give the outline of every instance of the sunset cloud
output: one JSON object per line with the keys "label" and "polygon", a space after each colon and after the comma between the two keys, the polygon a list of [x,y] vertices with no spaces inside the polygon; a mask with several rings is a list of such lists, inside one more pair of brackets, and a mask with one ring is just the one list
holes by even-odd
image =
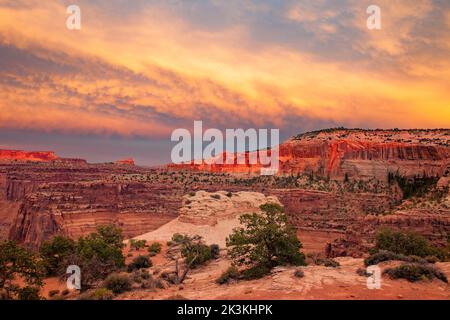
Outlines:
{"label": "sunset cloud", "polygon": [[135,137],[169,138],[173,128],[192,126],[192,121],[202,119],[209,127],[278,127],[287,136],[303,131],[333,125],[368,127],[448,127],[450,123],[450,5],[443,1],[419,0],[413,5],[408,1],[376,1],[382,12],[382,30],[373,31],[366,29],[367,7],[372,2],[351,0],[339,1],[173,1],[139,0],[131,2],[116,0],[76,1],[82,11],[82,30],[70,31],[65,26],[67,1],[16,1],[0,0],[0,129],[18,129],[71,134],[117,135],[130,138]]}

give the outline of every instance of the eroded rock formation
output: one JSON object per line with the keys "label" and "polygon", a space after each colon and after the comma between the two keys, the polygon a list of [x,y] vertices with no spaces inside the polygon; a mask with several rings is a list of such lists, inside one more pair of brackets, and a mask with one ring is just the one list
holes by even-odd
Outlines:
{"label": "eroded rock formation", "polygon": [[[304,173],[311,173],[335,179],[353,178],[360,179],[366,179],[375,178],[381,180],[386,180],[389,172],[411,177],[418,175],[441,176],[449,163],[450,151],[450,130],[443,129],[433,130],[367,130],[332,129],[301,134],[279,145],[279,174],[284,175]],[[246,159],[245,164],[220,164],[216,162],[209,164],[196,164],[170,165],[173,168],[201,171],[242,173],[250,173],[259,174],[262,166],[258,164],[249,164],[250,152],[241,156]],[[225,158],[230,157],[237,158],[236,154],[227,154]]]}

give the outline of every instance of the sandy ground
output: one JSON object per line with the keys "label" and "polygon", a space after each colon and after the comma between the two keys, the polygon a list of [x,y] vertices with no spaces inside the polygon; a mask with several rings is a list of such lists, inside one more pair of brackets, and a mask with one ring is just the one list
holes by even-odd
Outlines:
{"label": "sandy ground", "polygon": [[[337,268],[329,268],[321,266],[315,266],[300,267],[304,272],[304,278],[298,278],[294,276],[295,267],[278,268],[270,275],[262,279],[250,281],[241,281],[237,283],[223,285],[219,285],[214,282],[230,264],[228,260],[222,257],[206,266],[191,273],[181,290],[178,286],[173,286],[167,289],[154,291],[142,290],[125,293],[117,298],[122,299],[165,299],[177,296],[181,296],[187,299],[248,299],[252,300],[267,299],[289,299],[295,300],[318,299],[352,299],[356,300],[373,299],[427,299],[450,300],[450,290],[449,285],[439,281],[411,283],[405,280],[392,280],[383,276],[380,289],[368,289],[366,284],[367,278],[357,275],[356,270],[363,266],[363,260],[351,258],[337,258],[341,265]],[[450,277],[450,263],[443,263],[438,266]],[[396,263],[380,264],[381,270]]]}

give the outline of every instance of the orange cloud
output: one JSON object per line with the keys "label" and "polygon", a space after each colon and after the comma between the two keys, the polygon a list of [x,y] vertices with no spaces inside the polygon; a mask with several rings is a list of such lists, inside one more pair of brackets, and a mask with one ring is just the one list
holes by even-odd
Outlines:
{"label": "orange cloud", "polygon": [[[299,23],[318,37],[309,41],[327,41],[332,37],[341,37],[341,28],[351,26],[358,35],[347,46],[362,57],[359,61],[325,58],[318,53],[268,41],[257,41],[247,21],[241,19],[235,24],[216,30],[201,28],[162,6],[152,5],[119,18],[86,3],[82,5],[82,31],[70,31],[65,28],[65,8],[59,2],[43,1],[28,3],[27,7],[0,6],[0,45],[17,48],[50,65],[72,71],[24,70],[1,71],[11,82],[0,84],[0,127],[28,128],[127,135],[168,135],[172,127],[196,119],[206,119],[218,124],[252,124],[256,126],[271,124],[281,127],[295,124],[296,116],[358,126],[401,127],[447,127],[450,123],[450,96],[447,85],[450,81],[449,56],[429,62],[434,52],[421,52],[411,56],[407,45],[414,41],[417,21],[428,17],[433,8],[433,2],[424,0],[413,7],[404,2],[379,1],[383,15],[383,28],[381,32],[371,32],[365,28],[367,15],[361,2],[351,3],[352,18],[338,25],[333,23],[338,14],[336,10],[311,9],[307,6],[290,8],[280,16],[287,21]],[[268,7],[256,7],[251,9],[267,13]]]}

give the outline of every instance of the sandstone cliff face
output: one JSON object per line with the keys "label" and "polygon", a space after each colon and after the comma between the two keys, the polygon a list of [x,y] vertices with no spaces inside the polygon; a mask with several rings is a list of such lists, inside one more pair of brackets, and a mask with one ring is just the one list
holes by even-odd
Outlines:
{"label": "sandstone cliff face", "polygon": [[367,253],[369,248],[373,246],[373,242],[378,231],[385,228],[402,231],[411,231],[421,235],[431,241],[436,245],[444,247],[447,243],[448,236],[450,233],[450,210],[446,210],[436,213],[429,210],[415,210],[399,211],[387,216],[376,216],[370,215],[357,220],[346,230],[343,238],[328,244],[326,249],[328,256],[333,257],[345,256],[360,257]]}
{"label": "sandstone cliff face", "polygon": [[[338,130],[328,130],[303,134],[286,141],[279,146],[279,174],[284,175],[303,173],[312,173],[322,176],[337,179],[343,179],[346,175],[350,178],[365,179],[375,178],[381,180],[386,180],[389,172],[396,173],[406,176],[426,175],[431,176],[441,176],[449,163],[450,149],[450,130],[377,130],[373,131],[340,129]],[[169,167],[198,171],[223,172],[255,174],[259,174],[262,166],[258,164],[249,164],[249,153],[245,153],[246,164],[195,164],[173,165]],[[235,160],[238,155],[231,155]]]}
{"label": "sandstone cliff face", "polygon": [[94,232],[97,226],[112,223],[120,227],[126,237],[134,236],[156,228],[176,217],[180,202],[177,196],[170,187],[140,184],[115,184],[100,182],[81,182],[75,183],[63,182],[63,183],[40,184],[37,191],[26,194],[23,200],[14,224],[10,231],[10,238],[19,242],[29,244],[35,248],[43,241],[48,239],[55,234],[63,234],[75,238]]}
{"label": "sandstone cliff face", "polygon": [[237,192],[230,194],[224,191],[213,192],[199,191],[194,194],[188,194],[183,197],[183,204],[179,212],[179,217],[171,221],[158,229],[136,237],[138,239],[143,239],[147,241],[166,241],[171,240],[173,233],[187,234],[192,236],[199,235],[209,244],[217,244],[221,247],[225,247],[226,243],[226,238],[232,233],[233,229],[240,226],[239,217],[244,214],[261,212],[260,205],[267,203],[280,203],[276,197],[270,196],[255,192]]}
{"label": "sandstone cliff face", "polygon": [[255,192],[245,192],[229,193],[222,191],[212,193],[203,191],[199,191],[192,195],[185,195],[183,198],[183,205],[180,210],[179,221],[192,224],[201,225],[216,225],[218,221],[233,218],[245,212],[259,211],[259,206],[266,203],[275,203],[280,204],[277,198],[272,196],[266,197],[264,194]]}

